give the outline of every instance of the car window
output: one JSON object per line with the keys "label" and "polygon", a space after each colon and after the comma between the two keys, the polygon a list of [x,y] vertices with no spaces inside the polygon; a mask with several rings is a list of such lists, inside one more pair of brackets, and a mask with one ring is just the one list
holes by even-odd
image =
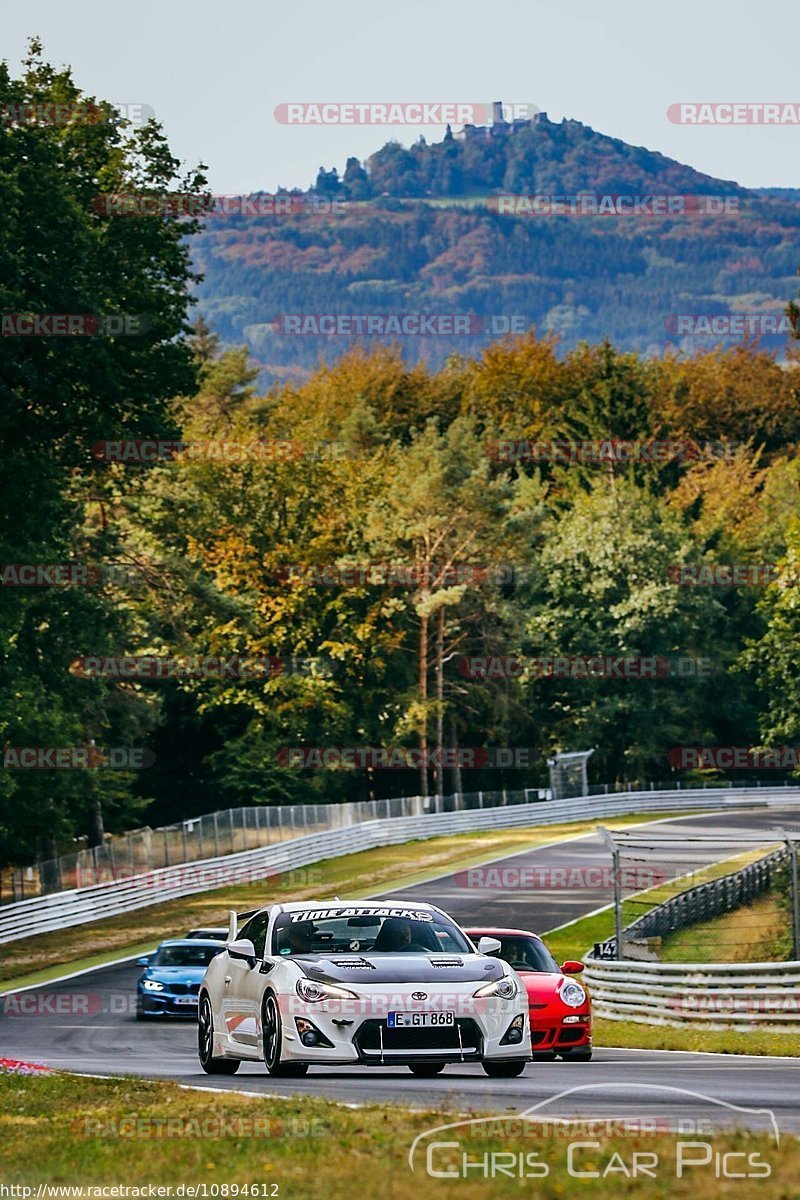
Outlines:
{"label": "car window", "polygon": [[181,944],[169,946],[161,946],[149,966],[160,966],[194,967],[205,966],[225,947],[221,946],[210,946],[198,944]]}
{"label": "car window", "polygon": [[414,910],[396,910],[392,913],[366,912],[343,906],[341,910],[324,910],[281,914],[277,919],[273,936],[273,953],[282,956],[331,954],[378,953],[471,953],[471,948],[459,928],[438,914],[419,913]]}
{"label": "car window", "polygon": [[269,917],[269,912],[257,914],[251,918],[237,935],[237,939],[248,939],[252,941],[258,958],[263,958],[264,954],[266,936]]}
{"label": "car window", "polygon": [[501,949],[496,956],[502,959],[517,969],[522,969],[539,972],[559,972],[559,968],[555,960],[542,942],[535,938],[521,936],[497,938],[501,941]]}

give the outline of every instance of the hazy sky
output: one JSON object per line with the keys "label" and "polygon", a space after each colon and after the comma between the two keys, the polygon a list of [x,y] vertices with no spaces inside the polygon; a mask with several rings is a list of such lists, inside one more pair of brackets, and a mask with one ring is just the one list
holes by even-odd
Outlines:
{"label": "hazy sky", "polygon": [[320,165],[342,169],[350,153],[363,159],[391,136],[409,145],[423,132],[430,141],[442,137],[442,127],[292,127],[277,123],[274,106],[289,101],[388,101],[529,102],[548,112],[551,119],[576,118],[603,132],[661,152],[715,176],[753,186],[800,186],[800,127],[685,127],[667,120],[667,106],[680,101],[800,102],[797,66],[800,14],[796,0],[775,0],[767,6],[741,0],[673,0],[658,4],[621,0],[611,5],[589,0],[364,0],[289,0],[288,4],[251,0],[138,0],[130,5],[84,0],[39,0],[31,7],[0,0],[3,56],[16,74],[28,35],[39,34],[54,65],[71,64],[80,87],[110,101],[149,103],[165,127],[173,152],[189,164],[206,161],[213,191],[235,193],[312,183]]}

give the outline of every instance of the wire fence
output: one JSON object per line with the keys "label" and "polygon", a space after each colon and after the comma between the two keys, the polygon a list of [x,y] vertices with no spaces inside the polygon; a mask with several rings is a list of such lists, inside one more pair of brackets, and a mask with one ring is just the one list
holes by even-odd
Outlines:
{"label": "wire fence", "polygon": [[260,805],[219,811],[158,828],[146,828],[107,838],[102,845],[85,848],[22,868],[6,869],[0,877],[0,905],[146,874],[154,870],[211,859],[268,846],[309,834],[326,832],[370,820],[457,811],[529,802],[538,798],[537,790],[521,791],[483,791],[440,797],[412,797],[334,804]]}
{"label": "wire fence", "polygon": [[[603,959],[636,959],[655,962],[742,963],[800,959],[800,901],[797,860],[800,833],[786,834],[781,830],[765,828],[763,832],[740,830],[728,836],[686,832],[681,835],[606,834],[614,860],[616,935],[595,947],[596,956]],[[784,843],[764,856],[765,843]],[[711,856],[719,860],[707,866]]]}
{"label": "wire fence", "polygon": [[[329,831],[371,820],[450,812],[552,800],[551,792],[546,787],[457,793],[445,796],[411,797],[331,804],[260,805],[223,810],[155,828],[147,827],[116,836],[107,836],[102,845],[80,848],[56,858],[0,872],[0,905],[106,882],[131,878],[156,870],[214,858],[271,845],[306,834]],[[590,785],[587,796],[688,790],[676,782],[633,782]],[[717,780],[700,786],[709,791],[759,785]],[[790,782],[781,783],[769,783],[770,792],[798,786]]]}

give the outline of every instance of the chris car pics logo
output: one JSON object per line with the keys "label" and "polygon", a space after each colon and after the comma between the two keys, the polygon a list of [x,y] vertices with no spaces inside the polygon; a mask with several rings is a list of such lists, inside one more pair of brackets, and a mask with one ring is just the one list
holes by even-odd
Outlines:
{"label": "chris car pics logo", "polygon": [[[711,1180],[757,1180],[771,1177],[772,1168],[767,1151],[781,1142],[773,1110],[740,1106],[685,1088],[641,1082],[636,1089],[647,1094],[630,1101],[630,1083],[594,1083],[566,1089],[517,1115],[482,1116],[437,1125],[419,1134],[411,1144],[407,1162],[412,1173],[437,1180],[521,1180],[612,1181],[689,1179],[701,1188]],[[724,1121],[763,1131],[759,1149],[752,1149],[738,1139],[725,1138],[718,1126]],[[608,1112],[608,1092],[618,1097],[612,1116],[577,1116],[582,1108],[595,1115],[601,1096],[604,1112]],[[642,1139],[652,1139],[649,1149],[641,1149]]]}

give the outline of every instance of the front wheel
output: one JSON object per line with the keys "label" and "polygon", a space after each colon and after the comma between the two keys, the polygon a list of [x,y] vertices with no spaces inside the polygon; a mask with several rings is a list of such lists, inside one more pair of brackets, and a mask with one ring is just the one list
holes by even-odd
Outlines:
{"label": "front wheel", "polygon": [[262,1009],[262,1045],[264,1062],[268,1073],[276,1077],[297,1077],[305,1075],[309,1069],[307,1064],[281,1062],[282,1035],[280,1014],[275,995],[269,994],[264,1001]]}
{"label": "front wheel", "polygon": [[487,1075],[494,1078],[510,1078],[517,1077],[523,1073],[528,1060],[495,1061],[489,1061],[483,1060],[482,1065],[484,1070]]}
{"label": "front wheel", "polygon": [[208,996],[204,996],[201,1002],[198,1015],[198,1053],[202,1069],[208,1074],[219,1075],[233,1075],[238,1071],[240,1064],[239,1060],[214,1058],[213,1053],[214,1034],[213,1029],[213,1015],[210,1001]]}
{"label": "front wheel", "polygon": [[409,1065],[409,1069],[413,1075],[421,1077],[433,1077],[441,1073],[444,1068],[444,1064],[429,1064],[421,1063],[419,1064],[413,1064]]}

